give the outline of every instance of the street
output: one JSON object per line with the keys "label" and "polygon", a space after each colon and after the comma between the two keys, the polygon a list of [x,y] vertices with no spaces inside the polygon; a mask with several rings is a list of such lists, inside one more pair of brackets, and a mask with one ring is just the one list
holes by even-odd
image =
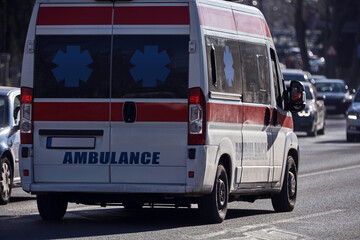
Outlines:
{"label": "street", "polygon": [[68,238],[77,239],[144,239],[360,239],[360,143],[347,143],[345,133],[345,120],[339,116],[334,116],[327,119],[325,135],[314,138],[299,135],[301,155],[299,170],[297,203],[294,211],[287,213],[275,213],[272,208],[270,200],[258,200],[254,203],[238,202],[230,203],[227,219],[221,224],[208,225],[203,223],[199,217],[196,204],[191,209],[183,208],[178,209],[159,206],[153,209],[146,207],[140,210],[126,210],[118,206],[112,206],[106,207],[69,204],[68,210],[63,220],[46,222],[41,219],[37,211],[35,197],[23,192],[21,188],[13,188],[13,197],[8,205],[0,206],[0,239],[64,239]]}

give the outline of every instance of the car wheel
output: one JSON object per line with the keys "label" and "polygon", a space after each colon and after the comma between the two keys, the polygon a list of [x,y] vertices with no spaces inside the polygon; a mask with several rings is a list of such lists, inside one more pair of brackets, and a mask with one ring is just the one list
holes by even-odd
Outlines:
{"label": "car wheel", "polygon": [[57,195],[47,194],[45,195],[37,195],[37,205],[39,213],[42,219],[47,220],[58,220],[62,219],[66,212],[68,201],[65,199],[60,195]]}
{"label": "car wheel", "polygon": [[292,156],[288,156],[286,168],[284,178],[283,185],[280,193],[273,196],[271,200],[272,200],[272,204],[275,211],[278,212],[289,212],[293,210],[295,206],[297,194],[297,168],[294,160]]}
{"label": "car wheel", "polygon": [[13,180],[12,169],[9,159],[6,157],[4,157],[0,159],[0,166],[1,170],[0,181],[0,205],[4,205],[8,203],[10,199],[12,187]]}
{"label": "car wheel", "polygon": [[315,125],[314,130],[309,131],[307,134],[308,136],[312,137],[316,137],[317,136],[317,132],[316,127]]}
{"label": "car wheel", "polygon": [[229,197],[229,192],[228,179],[226,171],[223,165],[220,164],[217,168],[217,172],[212,192],[208,195],[201,198],[198,203],[199,208],[201,213],[205,220],[211,223],[220,223],[224,220],[226,216]]}
{"label": "car wheel", "polygon": [[355,142],[355,140],[356,136],[352,134],[347,133],[346,138],[347,136],[347,142]]}

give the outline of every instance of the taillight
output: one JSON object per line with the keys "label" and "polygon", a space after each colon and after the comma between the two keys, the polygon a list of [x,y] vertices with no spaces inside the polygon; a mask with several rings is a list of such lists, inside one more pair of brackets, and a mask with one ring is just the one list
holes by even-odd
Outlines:
{"label": "taillight", "polygon": [[20,124],[21,142],[23,144],[32,144],[33,142],[33,135],[32,114],[32,89],[30,88],[21,88],[21,120]]}
{"label": "taillight", "polygon": [[189,111],[188,144],[191,145],[205,145],[206,115],[206,107],[205,96],[200,88],[191,88],[189,94]]}

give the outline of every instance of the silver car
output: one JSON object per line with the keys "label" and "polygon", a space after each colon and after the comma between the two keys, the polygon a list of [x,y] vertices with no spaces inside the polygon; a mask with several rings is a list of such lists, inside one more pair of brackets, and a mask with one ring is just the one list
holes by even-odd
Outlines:
{"label": "silver car", "polygon": [[353,99],[353,101],[346,114],[346,120],[347,124],[346,131],[347,141],[349,142],[353,142],[358,139],[359,136],[360,138],[360,88],[359,88],[356,93]]}
{"label": "silver car", "polygon": [[1,168],[0,177],[0,205],[6,204],[9,202],[13,185],[20,183],[19,168],[18,162],[19,158],[18,153],[20,141],[19,127],[20,113],[20,88],[4,87],[0,87],[0,170]]}

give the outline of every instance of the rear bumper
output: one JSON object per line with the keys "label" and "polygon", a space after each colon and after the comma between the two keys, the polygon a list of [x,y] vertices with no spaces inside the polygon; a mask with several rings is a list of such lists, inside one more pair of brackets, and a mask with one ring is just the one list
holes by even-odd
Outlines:
{"label": "rear bumper", "polygon": [[[186,161],[186,179],[185,184],[164,183],[158,184],[150,184],[145,182],[139,183],[114,183],[110,182],[100,183],[88,183],[66,182],[66,177],[65,175],[63,181],[53,182],[35,182],[34,179],[36,179],[34,171],[31,145],[22,145],[20,148],[20,153],[24,147],[28,152],[28,157],[22,157],[20,162],[22,186],[23,190],[32,194],[51,193],[64,193],[95,194],[177,194],[175,195],[181,194],[185,196],[197,196],[206,194],[211,192],[213,186],[215,173],[216,173],[216,163],[215,158],[217,150],[217,146],[189,146],[188,149],[195,149],[195,158],[188,158]],[[24,170],[29,171],[29,176],[24,176]],[[194,173],[194,177],[189,177],[187,173],[192,172]]]}

